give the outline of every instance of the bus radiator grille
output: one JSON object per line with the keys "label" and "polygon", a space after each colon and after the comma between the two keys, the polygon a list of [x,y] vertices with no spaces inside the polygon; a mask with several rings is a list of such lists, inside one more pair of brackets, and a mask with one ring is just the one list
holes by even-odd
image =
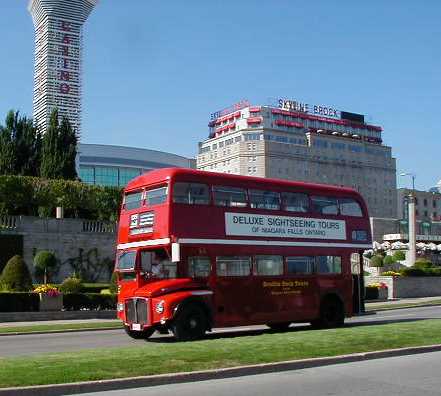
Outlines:
{"label": "bus radiator grille", "polygon": [[129,323],[134,323],[147,324],[148,320],[148,313],[147,300],[142,298],[134,298],[126,300],[126,321]]}

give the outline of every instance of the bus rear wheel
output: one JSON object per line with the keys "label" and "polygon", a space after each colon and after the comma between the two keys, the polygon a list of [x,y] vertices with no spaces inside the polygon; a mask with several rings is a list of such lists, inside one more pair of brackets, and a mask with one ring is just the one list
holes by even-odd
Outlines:
{"label": "bus rear wheel", "polygon": [[333,328],[342,326],[344,323],[344,318],[345,316],[343,303],[336,297],[328,298],[323,301],[320,308],[320,315],[319,319],[311,322],[312,326],[315,328]]}
{"label": "bus rear wheel", "polygon": [[124,326],[125,330],[125,331],[131,338],[136,339],[147,339],[153,334],[155,330],[154,328],[150,328],[146,330],[141,331],[137,331],[131,330],[130,329],[128,326]]}
{"label": "bus rear wheel", "polygon": [[204,311],[197,305],[193,304],[184,308],[182,312],[178,314],[171,327],[173,333],[176,340],[181,341],[189,341],[199,339],[203,337],[207,328],[207,318]]}
{"label": "bus rear wheel", "polygon": [[268,326],[271,330],[276,331],[284,331],[288,329],[291,324],[291,322],[284,322],[280,323],[267,323],[266,326]]}

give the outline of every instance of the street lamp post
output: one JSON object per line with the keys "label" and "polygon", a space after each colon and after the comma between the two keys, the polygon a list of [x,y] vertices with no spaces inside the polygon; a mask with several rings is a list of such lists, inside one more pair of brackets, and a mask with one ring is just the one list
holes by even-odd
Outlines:
{"label": "street lamp post", "polygon": [[416,176],[411,173],[401,173],[400,176],[412,176],[412,190],[409,195],[408,204],[408,226],[409,248],[407,258],[407,265],[410,266],[414,265],[416,258],[416,226],[415,203],[415,180]]}

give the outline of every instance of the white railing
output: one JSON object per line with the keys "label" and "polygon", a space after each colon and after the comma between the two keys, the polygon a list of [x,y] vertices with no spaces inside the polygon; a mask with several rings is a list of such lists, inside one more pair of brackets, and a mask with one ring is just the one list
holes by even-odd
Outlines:
{"label": "white railing", "polygon": [[14,216],[7,215],[3,216],[0,216],[0,229],[9,230],[13,230],[17,229],[20,222],[20,217],[18,216]]}
{"label": "white railing", "polygon": [[115,233],[116,231],[116,223],[111,222],[97,221],[83,221],[82,224],[82,232],[99,233]]}

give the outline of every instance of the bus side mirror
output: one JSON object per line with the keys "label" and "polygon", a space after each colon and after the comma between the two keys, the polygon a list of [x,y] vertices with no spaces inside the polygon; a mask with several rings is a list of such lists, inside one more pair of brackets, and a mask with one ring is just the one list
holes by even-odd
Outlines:
{"label": "bus side mirror", "polygon": [[178,243],[172,243],[171,260],[173,262],[179,262],[180,260],[180,244]]}

